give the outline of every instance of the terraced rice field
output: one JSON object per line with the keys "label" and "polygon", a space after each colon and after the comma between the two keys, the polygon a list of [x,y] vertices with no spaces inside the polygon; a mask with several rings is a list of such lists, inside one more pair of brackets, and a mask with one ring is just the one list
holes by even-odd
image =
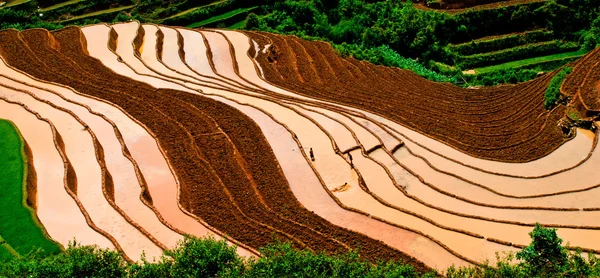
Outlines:
{"label": "terraced rice field", "polygon": [[[576,127],[568,138],[557,124],[567,113],[565,105],[546,112],[543,94],[553,74],[520,85],[466,90],[447,84],[430,82],[410,72],[337,57],[329,44],[264,33],[204,29],[196,30],[130,22],[112,25],[102,24],[49,32],[38,29],[19,32],[12,30],[0,31],[0,104],[3,118],[14,121],[29,144],[37,174],[36,213],[50,236],[64,246],[72,239],[122,251],[127,259],[139,260],[143,251],[152,261],[165,248],[173,247],[184,233],[228,239],[244,256],[258,256],[257,249],[276,238],[313,251],[339,252],[357,248],[364,258],[405,260],[423,271],[495,260],[495,252],[512,251],[529,243],[528,233],[537,222],[558,228],[558,235],[571,245],[592,253],[600,252],[597,200],[599,196],[597,133]],[[576,96],[582,109],[593,114],[598,105],[598,50],[583,58],[563,85],[565,94]]]}

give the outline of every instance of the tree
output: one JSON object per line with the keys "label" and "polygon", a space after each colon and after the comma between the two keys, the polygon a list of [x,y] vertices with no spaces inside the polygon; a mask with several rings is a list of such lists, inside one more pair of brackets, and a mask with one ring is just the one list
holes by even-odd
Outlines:
{"label": "tree", "polygon": [[529,266],[529,270],[532,275],[535,276],[549,277],[556,276],[562,271],[568,262],[568,251],[562,247],[562,239],[557,236],[556,229],[544,228],[538,222],[533,231],[529,233],[532,240],[529,246],[520,251],[516,254],[516,258],[525,261]]}
{"label": "tree", "polygon": [[253,13],[249,13],[247,17],[245,23],[244,29],[247,30],[252,30],[258,28],[260,24],[260,19],[257,14]]}

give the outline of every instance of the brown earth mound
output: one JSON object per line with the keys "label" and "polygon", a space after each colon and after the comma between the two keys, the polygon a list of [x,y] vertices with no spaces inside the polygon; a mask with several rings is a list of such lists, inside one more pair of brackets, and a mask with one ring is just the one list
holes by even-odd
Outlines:
{"label": "brown earth mound", "polygon": [[267,80],[279,86],[307,96],[375,113],[449,145],[463,152],[479,158],[507,162],[528,162],[547,155],[568,140],[556,124],[566,114],[564,105],[547,112],[543,105],[543,94],[553,75],[548,75],[519,85],[477,89],[466,89],[447,84],[430,82],[409,71],[372,65],[349,58],[339,58],[330,45],[320,42],[311,42],[300,40],[296,37],[250,32],[250,36],[262,46],[272,44],[267,54],[260,53],[256,59],[260,64]]}
{"label": "brown earth mound", "polygon": [[82,45],[85,41],[79,29],[69,28],[52,34],[39,30],[32,30],[20,33],[13,30],[0,32],[0,54],[10,66],[23,71],[37,78],[70,86],[83,94],[104,99],[122,108],[150,129],[155,134],[181,182],[180,202],[185,209],[201,218],[213,227],[254,248],[261,247],[277,238],[292,242],[297,246],[317,251],[338,252],[360,247],[360,254],[366,258],[404,260],[416,266],[419,271],[430,270],[412,258],[378,241],[333,225],[307,210],[295,199],[270,147],[256,124],[249,118],[237,110],[210,99],[173,90],[158,90],[144,83],[138,82],[116,74],[102,65],[99,61],[88,56]]}

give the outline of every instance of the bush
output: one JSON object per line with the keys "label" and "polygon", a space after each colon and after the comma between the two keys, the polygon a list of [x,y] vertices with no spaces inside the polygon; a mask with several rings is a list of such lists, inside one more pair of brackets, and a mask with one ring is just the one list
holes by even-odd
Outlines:
{"label": "bush", "polygon": [[527,81],[533,79],[538,76],[538,71],[529,69],[513,68],[508,69],[499,70],[488,73],[483,73],[475,75],[465,75],[464,77],[470,85],[475,86],[491,86],[503,84],[514,84]]}
{"label": "bush", "polygon": [[506,277],[514,278],[545,277],[597,277],[600,273],[600,265],[598,260],[595,256],[590,254],[587,259],[583,257],[580,250],[569,252],[562,246],[562,240],[556,235],[556,229],[545,228],[537,223],[533,230],[529,234],[532,239],[531,244],[515,254],[509,253],[503,257],[499,255],[495,266],[491,266],[487,263],[482,266],[457,268],[453,267],[449,268],[446,274],[448,278],[471,277]]}
{"label": "bush", "polygon": [[389,47],[385,45],[374,48],[367,48],[354,44],[344,44],[338,45],[334,45],[335,50],[342,56],[346,57],[349,56],[362,60],[366,60],[375,64],[379,64],[392,67],[396,67],[413,71],[416,74],[431,80],[441,82],[456,82],[455,78],[449,77],[433,71],[427,68],[415,60],[413,59],[405,58],[401,56]]}
{"label": "bush", "polygon": [[[123,260],[118,252],[100,249],[95,247],[70,244],[66,252],[53,255],[35,252],[8,262],[0,262],[0,277],[133,277],[138,278],[171,277],[341,277],[437,277],[437,273],[417,273],[412,266],[397,262],[371,262],[361,259],[356,251],[339,255],[315,254],[306,250],[295,250],[290,243],[274,243],[260,249],[262,256],[244,261],[224,240],[218,241],[212,238],[202,239],[186,236],[174,249],[166,251],[158,262],[149,262],[144,259],[138,263],[129,263]],[[495,265],[486,264],[479,266],[455,268],[451,267],[445,272],[448,278],[479,277],[505,277],[509,278],[532,277],[579,277],[598,276],[600,272],[600,260],[591,254],[587,259],[581,255],[581,251],[569,252],[562,245],[562,240],[556,235],[556,229],[548,229],[537,224],[530,234],[532,243],[519,252],[499,255]]]}
{"label": "bush", "polygon": [[559,73],[554,76],[545,92],[544,96],[545,100],[544,104],[547,109],[550,109],[555,106],[556,103],[560,96],[560,88],[566,76],[572,72],[572,67],[567,67],[562,69]]}

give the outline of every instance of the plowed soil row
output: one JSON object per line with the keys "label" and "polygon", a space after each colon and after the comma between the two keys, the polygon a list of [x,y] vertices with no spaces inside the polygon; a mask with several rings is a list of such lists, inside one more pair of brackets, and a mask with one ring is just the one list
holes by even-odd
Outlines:
{"label": "plowed soil row", "polygon": [[[146,53],[142,55],[148,59],[144,64],[149,63],[155,66],[161,66],[155,62],[150,61],[155,58],[155,54],[153,57],[151,50],[154,43],[152,40],[154,36],[150,36],[148,40],[144,40],[144,48]],[[140,69],[138,64],[135,69],[141,71],[148,72],[148,69]],[[231,192],[241,192],[245,188],[240,189],[235,189]],[[130,62],[140,62],[138,61],[133,61],[129,59],[130,57],[124,59],[125,61]],[[316,233],[322,236],[324,235],[315,230],[311,230],[312,233]],[[252,194],[252,192],[247,192],[244,194],[247,200],[249,194]],[[231,169],[225,172],[228,173],[235,173],[235,169],[232,171]],[[119,52],[117,47],[117,51],[123,55],[127,55],[129,53]],[[226,158],[221,158],[221,160],[230,159],[229,156]],[[123,39],[126,41],[126,39],[120,37],[119,40],[123,41]],[[260,203],[254,205],[260,206]],[[150,26],[142,26],[145,28]],[[168,70],[164,73],[168,74]],[[188,103],[192,103],[191,99]],[[123,27],[129,27],[127,26],[120,26]],[[125,28],[121,28],[122,31]],[[157,69],[151,69],[152,71]],[[221,169],[218,166],[217,169]],[[327,250],[326,246],[324,249]],[[342,245],[346,245],[339,243]],[[235,154],[232,155],[235,156]],[[231,152],[230,155],[231,157]],[[251,187],[246,187],[249,188]],[[249,195],[252,196],[254,195]]]}
{"label": "plowed soil row", "polygon": [[[228,203],[222,186],[205,179],[211,175],[205,167],[199,154],[192,155],[190,151],[201,145],[189,143],[203,134],[203,130],[188,122],[185,126],[167,116],[176,115],[179,120],[185,117],[179,112],[182,108],[169,98],[179,93],[167,90],[156,90],[146,85],[116,75],[103,67],[97,61],[86,56],[80,46],[65,47],[80,41],[79,33],[72,30],[66,30],[55,34],[61,43],[53,46],[60,49],[68,58],[50,49],[45,42],[32,42],[27,45],[20,42],[16,32],[8,31],[1,35],[2,54],[11,65],[42,79],[69,85],[81,92],[108,100],[123,108],[150,128],[158,137],[182,182],[181,200],[185,207],[202,218],[215,227],[254,247],[259,247],[272,240],[271,230],[258,225],[253,226]],[[226,132],[233,142],[238,142],[242,147],[237,148],[247,164],[250,173],[261,173],[265,171],[276,171],[271,174],[251,174],[255,179],[262,196],[283,214],[298,221],[305,221],[317,229],[329,229],[328,234],[339,233],[342,241],[352,241],[352,248],[362,246],[361,253],[370,258],[381,258],[385,257],[411,260],[403,254],[369,238],[335,227],[302,208],[300,204],[289,200],[294,200],[282,174],[273,163],[273,155],[264,139],[255,137],[261,134],[259,129],[246,117],[233,111],[227,115],[240,115],[233,120],[221,122],[215,118],[224,130],[227,126],[232,133]],[[327,241],[319,240],[314,234],[311,239],[307,231],[305,241],[310,241],[310,247],[316,250],[335,250]],[[214,151],[222,150],[220,140],[203,140],[220,146],[215,146]],[[243,121],[254,128],[237,128]],[[291,230],[292,235],[303,235],[301,230]],[[282,188],[275,190],[273,181],[278,181]],[[204,106],[214,107],[213,103],[205,100]],[[217,152],[212,154],[218,161],[222,154]],[[241,130],[247,130],[248,134],[236,134]],[[34,51],[36,58],[28,50],[28,45]],[[230,165],[222,169],[232,169]],[[283,198],[279,193],[288,195]],[[209,148],[203,152],[212,152]],[[283,202],[288,206],[279,206]],[[81,75],[86,71],[91,74]],[[264,142],[257,146],[256,142]],[[263,181],[256,177],[264,177]],[[427,269],[421,265],[420,269]]]}
{"label": "plowed soil row", "polygon": [[597,116],[598,112],[600,112],[600,83],[598,83],[600,76],[600,48],[597,48],[581,59],[579,61],[573,68],[573,73],[569,74],[561,85],[561,93],[573,97],[571,104],[574,107],[585,117],[592,116]]}
{"label": "plowed soil row", "polygon": [[[170,161],[177,170],[182,183],[181,204],[189,210],[194,203],[186,197],[192,195],[205,197],[201,200],[193,200],[197,202],[206,202],[206,207],[195,212],[206,220],[211,217],[214,222],[222,223],[216,227],[227,232],[231,230],[238,230],[245,231],[252,230],[252,226],[248,225],[233,212],[229,203],[216,200],[209,204],[212,196],[220,197],[222,191],[218,185],[213,185],[211,180],[207,179],[210,175],[200,159],[195,160],[188,152],[192,149],[187,132],[157,109],[128,94],[133,91],[139,94],[146,92],[152,92],[156,90],[140,83],[140,88],[126,85],[131,84],[131,80],[122,81],[123,79],[113,74],[96,61],[96,68],[90,67],[96,75],[82,76],[85,71],[68,62],[69,60],[60,60],[60,54],[55,52],[53,56],[47,49],[41,49],[35,54],[47,56],[38,60],[18,36],[15,31],[12,39],[7,37],[6,33],[0,36],[9,45],[18,45],[16,52],[3,46],[2,55],[9,64],[41,79],[68,85],[82,93],[102,98],[117,104],[139,120],[144,122],[153,131],[158,134],[162,145],[168,146],[167,150],[171,154]],[[46,66],[42,61],[54,64],[54,69]],[[244,233],[250,237],[254,237],[259,233]],[[45,44],[41,42],[36,44],[31,44],[39,47]],[[106,89],[106,84],[111,84],[112,90]],[[265,230],[266,238],[270,237],[270,232]],[[74,53],[80,53],[84,56],[79,45],[79,51]],[[227,229],[221,228],[222,226],[235,227]],[[191,188],[190,184],[194,184],[197,188]],[[229,222],[216,220],[229,219]],[[155,94],[146,94],[150,97]],[[65,47],[63,51],[69,51]]]}
{"label": "plowed soil row", "polygon": [[[501,161],[520,162],[528,161],[547,155],[566,140],[555,124],[564,114],[564,109],[561,108],[546,112],[542,104],[544,90],[552,76],[547,76],[533,81],[515,86],[506,86],[493,89],[471,90],[430,82],[406,71],[390,69],[338,58],[329,46],[317,48],[318,44],[298,40],[293,37],[284,37],[268,34],[248,33],[252,38],[263,43],[273,43],[269,56],[260,53],[257,58],[268,80],[281,87],[292,89],[301,94],[361,109],[382,115],[398,123],[423,133],[476,157]],[[349,61],[367,77],[353,80],[349,75],[337,77],[334,73],[343,73],[346,68],[342,62],[328,62],[337,60]],[[277,62],[269,62],[276,55]],[[300,79],[310,81],[301,83]],[[321,82],[314,77],[318,75]]]}
{"label": "plowed soil row", "polygon": [[[264,190],[269,187],[273,188],[273,184],[281,183],[281,189],[266,192],[274,196],[265,196],[267,201],[273,202],[277,202],[278,205],[271,204],[267,206],[275,210],[278,215],[281,209],[292,218],[299,219],[304,223],[309,220],[310,216],[296,214],[294,210],[290,210],[290,204],[289,199],[296,200],[291,196],[281,195],[281,193],[291,193],[287,184],[284,179],[276,178],[281,174],[275,175],[271,174],[278,169],[274,168],[268,173],[261,171],[259,175],[252,175],[260,179],[258,189],[262,183],[266,188],[258,190]],[[201,109],[205,113],[210,110],[214,113],[214,119],[222,118],[229,115],[238,115],[235,113],[223,113],[223,111],[231,110],[234,111],[236,110],[217,102],[215,106],[208,106]],[[249,148],[238,148],[243,154],[246,149],[254,149],[258,151],[256,142],[264,142],[264,137],[263,140],[247,140],[245,145]],[[181,92],[178,97],[185,99],[186,103],[197,105],[198,100],[192,95]],[[239,133],[240,123],[236,118],[231,120],[223,122],[219,121],[219,125],[230,123],[235,123],[231,127],[230,131]],[[273,157],[266,161],[257,161],[255,164],[257,169],[261,169],[268,165],[273,166],[273,162],[277,160]],[[241,129],[249,133],[243,138],[252,138],[251,134],[261,134],[259,129],[256,125],[252,128],[247,127]],[[325,227],[318,227],[312,232],[327,231],[326,235],[333,235],[337,240],[339,232],[330,230]],[[342,235],[342,242],[356,242],[356,238],[354,238]],[[251,152],[247,154],[246,162],[250,159],[257,157]],[[153,42],[145,42],[146,51],[148,51],[148,46],[151,46]],[[298,207],[292,209],[301,209],[301,205],[296,202],[292,203]],[[325,222],[319,218],[315,218],[320,222]],[[148,55],[147,58],[152,54],[149,53],[141,55]],[[281,202],[285,200],[285,204]],[[267,145],[262,146],[267,148]],[[302,209],[302,212],[307,211]]]}

